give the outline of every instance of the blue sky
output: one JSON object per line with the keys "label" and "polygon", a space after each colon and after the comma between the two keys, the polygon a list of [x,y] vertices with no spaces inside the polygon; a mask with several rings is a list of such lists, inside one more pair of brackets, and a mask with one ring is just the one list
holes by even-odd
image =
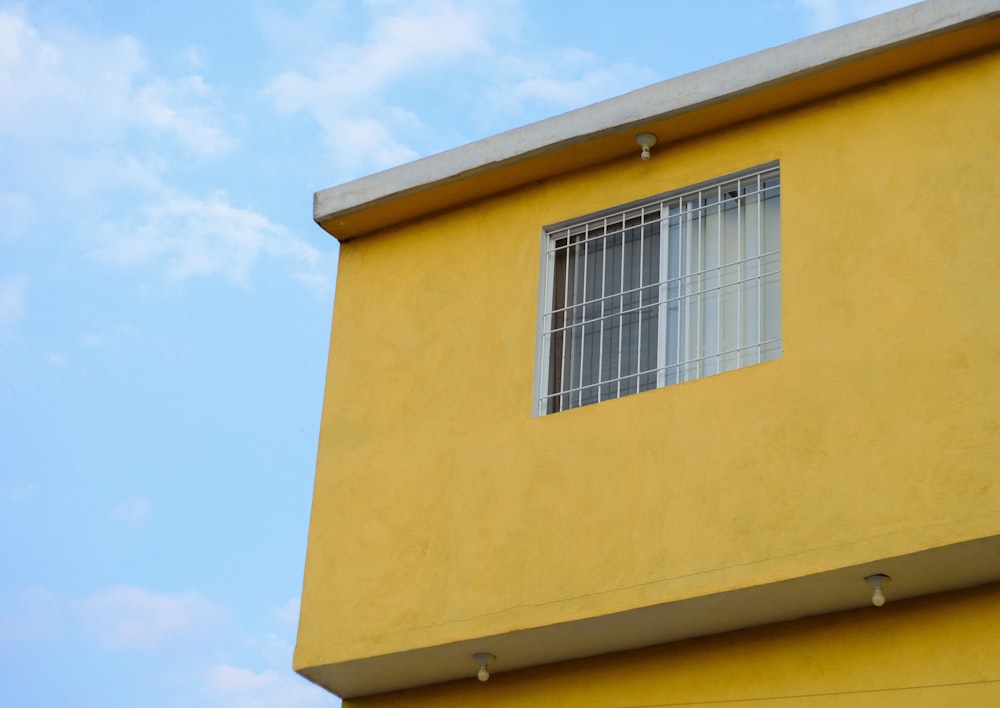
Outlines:
{"label": "blue sky", "polygon": [[313,191],[646,85],[906,4],[905,0],[633,0],[576,2],[407,0],[300,2],[213,0],[159,2],[65,0],[0,2],[0,704],[5,706],[312,707],[339,703],[291,671],[337,261],[337,243],[310,221]]}

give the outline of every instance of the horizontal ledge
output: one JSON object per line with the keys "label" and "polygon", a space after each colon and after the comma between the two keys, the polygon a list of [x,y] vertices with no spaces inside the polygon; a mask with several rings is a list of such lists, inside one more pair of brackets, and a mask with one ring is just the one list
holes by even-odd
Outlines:
{"label": "horizontal ledge", "polygon": [[879,559],[819,573],[585,619],[373,657],[296,669],[305,677],[343,698],[349,698],[474,677],[477,669],[472,657],[475,652],[490,652],[497,657],[489,669],[495,673],[655,645],[805,617],[870,606],[872,590],[863,579],[871,574],[884,573],[893,579],[884,592],[890,602],[1000,581],[1000,534],[889,558]]}

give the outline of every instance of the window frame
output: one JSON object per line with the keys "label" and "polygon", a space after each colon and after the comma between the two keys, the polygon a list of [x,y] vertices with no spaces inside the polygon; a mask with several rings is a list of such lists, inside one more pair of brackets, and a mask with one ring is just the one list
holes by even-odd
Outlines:
{"label": "window frame", "polygon": [[[535,368],[532,405],[532,416],[539,417],[589,405],[585,402],[549,411],[549,401],[552,396],[566,395],[571,388],[562,387],[560,392],[549,392],[553,364],[551,331],[546,330],[547,317],[554,316],[553,285],[556,276],[555,251],[549,244],[560,232],[569,233],[573,228],[584,227],[603,218],[621,215],[623,240],[629,228],[624,221],[626,213],[633,212],[642,215],[653,205],[658,205],[659,218],[646,222],[640,217],[640,229],[646,229],[648,224],[656,224],[656,236],[663,246],[667,229],[661,227],[669,219],[659,210],[665,203],[724,186],[728,183],[775,173],[777,184],[770,187],[762,186],[758,189],[757,209],[764,210],[768,190],[777,188],[777,230],[776,271],[764,273],[762,263],[758,264],[756,297],[764,298],[765,276],[777,276],[777,339],[762,339],[752,346],[763,347],[769,344],[777,347],[777,355],[764,357],[762,348],[757,362],[742,363],[727,369],[687,376],[679,381],[667,381],[659,354],[671,344],[665,323],[657,323],[655,384],[646,388],[636,385],[636,389],[605,398],[599,397],[597,402],[619,398],[643,391],[661,388],[683,381],[688,381],[780,358],[783,352],[781,328],[781,180],[780,161],[774,160],[685,186],[551,224],[542,228],[540,241],[538,306],[537,310]],[[670,277],[658,272],[656,285],[662,288]],[[588,301],[584,299],[564,308],[583,308]],[[605,384],[599,376],[597,383],[586,385],[600,387]],[[762,231],[758,236],[758,248],[766,236]],[[759,252],[755,257],[760,262],[765,256],[766,252]],[[583,318],[581,328],[590,320]],[[736,262],[741,266],[747,258]],[[565,348],[561,359],[565,363]],[[698,210],[708,209],[703,204]],[[643,327],[640,314],[639,328]],[[729,266],[721,263],[719,269]],[[616,354],[621,357],[620,347]],[[725,351],[715,356],[722,357]],[[744,290],[739,292],[742,299]]]}

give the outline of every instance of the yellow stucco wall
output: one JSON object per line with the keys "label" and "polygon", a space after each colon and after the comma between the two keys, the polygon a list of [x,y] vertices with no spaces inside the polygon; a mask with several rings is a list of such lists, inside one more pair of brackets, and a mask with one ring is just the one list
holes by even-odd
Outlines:
{"label": "yellow stucco wall", "polygon": [[650,648],[492,676],[486,684],[473,677],[427,688],[346,701],[345,708],[426,708],[442,706],[524,708],[660,708],[707,705],[719,708],[776,706],[795,708],[913,708],[917,706],[993,708],[1000,703],[1000,588],[996,584],[972,590],[824,616]]}
{"label": "yellow stucco wall", "polygon": [[[342,252],[295,666],[319,665],[526,628],[780,580],[1000,532],[1000,242],[1000,54],[992,52],[658,150],[649,162],[631,158],[531,186],[423,221],[346,243]],[[782,182],[782,305],[784,356],[778,361],[541,418],[531,417],[541,226],[778,159]],[[851,643],[840,655],[873,650]]]}

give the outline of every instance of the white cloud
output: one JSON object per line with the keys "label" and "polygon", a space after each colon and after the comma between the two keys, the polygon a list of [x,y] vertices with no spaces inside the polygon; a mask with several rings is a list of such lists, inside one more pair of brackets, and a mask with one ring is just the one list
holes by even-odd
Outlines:
{"label": "white cloud", "polygon": [[797,4],[805,9],[809,13],[811,31],[821,31],[859,20],[896,9],[913,3],[917,0],[796,0]]}
{"label": "white cloud", "polygon": [[34,220],[35,208],[30,198],[22,192],[0,192],[0,243],[11,242],[20,239]]}
{"label": "white cloud", "polygon": [[0,488],[0,499],[4,499],[13,502],[22,502],[33,496],[36,487],[32,484],[22,482]]}
{"label": "white cloud", "polygon": [[195,153],[206,156],[216,156],[228,151],[235,144],[234,140],[223,131],[215,114],[218,110],[211,98],[211,90],[201,76],[187,76],[173,81],[161,78],[154,79],[138,90],[135,98],[136,112],[142,123],[160,133],[173,136],[182,144],[192,148]]}
{"label": "white cloud", "polygon": [[[391,1],[368,2],[367,28],[358,42],[332,45],[313,39],[317,22],[332,27],[340,18],[307,12],[296,21],[286,16],[279,19],[282,35],[306,36],[305,44],[314,50],[298,67],[274,77],[265,93],[279,113],[306,113],[317,123],[342,179],[412,160],[424,153],[451,147],[441,139],[469,140],[469,133],[495,132],[524,122],[526,110],[531,118],[575,108],[642,86],[658,78],[653,71],[625,63],[610,64],[604,57],[578,49],[549,44],[540,47],[528,44],[520,2],[463,3],[440,0],[405,2]],[[420,92],[425,109],[418,115],[401,107],[412,104],[411,93]]]}
{"label": "white cloud", "polygon": [[164,594],[133,586],[112,586],[79,603],[78,612],[84,624],[98,643],[109,648],[153,650],[172,642],[194,637],[219,624],[226,614],[222,609],[195,592],[183,594]]}
{"label": "white cloud", "polygon": [[37,144],[57,140],[60,146],[95,151],[128,138],[128,131],[137,130],[153,137],[164,137],[198,157],[213,157],[235,144],[222,127],[223,120],[212,90],[198,74],[172,79],[149,76],[140,43],[129,35],[109,38],[87,36],[62,27],[43,32],[30,23],[22,9],[0,9],[0,93],[5,99],[0,115],[0,133]]}
{"label": "white cloud", "polygon": [[143,496],[137,496],[123,501],[114,508],[111,515],[114,520],[134,525],[142,523],[148,517],[152,510],[152,504],[150,500]]}
{"label": "white cloud", "polygon": [[[225,192],[195,193],[172,186],[170,172],[181,168],[190,174],[191,158],[214,159],[232,150],[236,143],[225,127],[227,115],[218,94],[200,74],[172,77],[155,75],[147,65],[141,44],[133,37],[92,35],[66,26],[34,23],[24,9],[0,8],[0,152],[7,153],[9,171],[18,176],[19,189],[0,192],[0,242],[16,240],[35,220],[35,212],[58,206],[59,214],[72,213],[85,249],[100,262],[126,268],[149,267],[173,284],[195,277],[219,277],[244,286],[258,262],[265,256],[286,264],[290,277],[326,294],[332,287],[319,251],[257,211],[236,206]],[[0,327],[23,315],[24,281],[0,280]],[[59,195],[58,205],[34,204],[28,194]]]}
{"label": "white cloud", "polygon": [[57,597],[52,591],[40,586],[29,586],[7,593],[0,598],[0,645],[17,642],[45,640],[58,632],[62,626],[62,605]]}
{"label": "white cloud", "polygon": [[63,354],[55,352],[47,352],[43,357],[43,359],[48,365],[61,367],[64,366],[68,363],[68,358]]}
{"label": "white cloud", "polygon": [[124,342],[137,339],[141,334],[140,330],[127,322],[119,322],[106,332],[88,332],[82,335],[80,341],[85,347],[93,349],[106,349],[121,346]]}
{"label": "white cloud", "polygon": [[291,666],[294,649],[293,644],[288,641],[285,637],[272,633],[267,633],[259,644],[258,650],[272,667],[279,667],[286,668]]}
{"label": "white cloud", "polygon": [[138,222],[133,224],[106,223],[101,234],[102,244],[91,253],[98,261],[123,267],[141,266],[153,263],[162,268],[169,280],[177,282],[198,276],[222,276],[236,284],[246,284],[251,271],[262,255],[287,259],[309,273],[319,264],[320,256],[317,250],[291,235],[280,225],[273,223],[260,213],[233,206],[223,192],[204,198],[167,193],[142,209]]}
{"label": "white cloud", "polygon": [[[329,693],[295,674],[291,669],[293,649],[291,640],[298,619],[300,600],[294,597],[283,605],[272,609],[272,615],[280,629],[278,633],[271,632],[246,638],[244,660],[255,659],[250,661],[218,663],[205,670],[202,693],[216,704],[233,708],[259,708],[274,706],[293,708],[304,708],[339,705],[339,701]],[[248,668],[245,663],[261,666]]]}
{"label": "white cloud", "polygon": [[246,693],[272,687],[276,682],[276,676],[274,672],[269,671],[258,674],[246,669],[231,666],[227,664],[215,666],[211,671],[209,678],[209,685],[211,689],[229,694],[238,693]]}
{"label": "white cloud", "polygon": [[24,275],[11,277],[0,278],[0,328],[11,325],[22,318],[26,312],[25,301],[25,292],[29,281]]}
{"label": "white cloud", "polygon": [[[371,2],[365,6],[371,14],[371,25],[364,41],[357,44],[340,44],[321,52],[302,69],[284,72],[270,82],[265,93],[278,111],[287,114],[305,110],[322,128],[324,138],[342,169],[354,171],[384,168],[417,157],[417,152],[398,136],[400,127],[412,128],[420,123],[414,115],[386,102],[389,89],[407,81],[418,80],[430,67],[448,63],[476,61],[491,52],[490,36],[504,24],[503,5],[463,4],[439,0],[409,3]],[[295,24],[303,24],[312,16],[305,15],[300,23],[284,18],[285,32],[294,32]]]}
{"label": "white cloud", "polygon": [[511,56],[502,63],[501,80],[494,83],[488,91],[484,105],[489,112],[508,111],[521,108],[528,104],[542,105],[556,111],[580,107],[649,84],[658,78],[653,71],[628,64],[607,64],[602,57],[577,49],[553,49],[540,56]]}
{"label": "white cloud", "polygon": [[335,251],[330,255],[321,256],[318,266],[309,271],[301,270],[293,274],[293,278],[304,285],[310,290],[325,301],[332,297],[334,293],[334,282],[332,274],[336,273],[337,261],[337,252]]}
{"label": "white cloud", "polygon": [[259,672],[227,664],[221,664],[212,668],[206,677],[205,694],[228,708],[270,708],[274,706],[289,708],[305,708],[334,705],[335,699],[327,692],[295,674],[289,669],[283,670],[269,669]]}
{"label": "white cloud", "polygon": [[295,628],[298,623],[300,611],[300,597],[295,597],[290,599],[288,603],[280,607],[274,609],[274,616],[285,626],[291,628]]}
{"label": "white cloud", "polygon": [[279,110],[289,112],[306,108],[314,109],[336,107],[336,102],[345,99],[357,100],[376,96],[392,84],[425,71],[429,66],[487,52],[490,48],[488,37],[492,16],[488,10],[475,6],[457,6],[451,2],[430,0],[402,5],[395,3],[368,3],[372,22],[366,41],[358,45],[339,44],[314,60],[306,74],[294,71],[281,74],[271,83],[268,92]]}
{"label": "white cloud", "polygon": [[[0,95],[4,95],[4,109],[0,114],[0,133],[12,133],[22,137],[57,134],[70,139],[74,130],[84,132],[89,118],[94,118],[98,102],[106,100],[105,115],[114,115],[116,101],[126,89],[132,78],[141,68],[141,61],[134,41],[123,38],[99,48],[80,43],[75,37],[65,35],[47,40],[28,21],[20,9],[0,9]],[[65,121],[65,109],[70,109],[75,121]]]}

